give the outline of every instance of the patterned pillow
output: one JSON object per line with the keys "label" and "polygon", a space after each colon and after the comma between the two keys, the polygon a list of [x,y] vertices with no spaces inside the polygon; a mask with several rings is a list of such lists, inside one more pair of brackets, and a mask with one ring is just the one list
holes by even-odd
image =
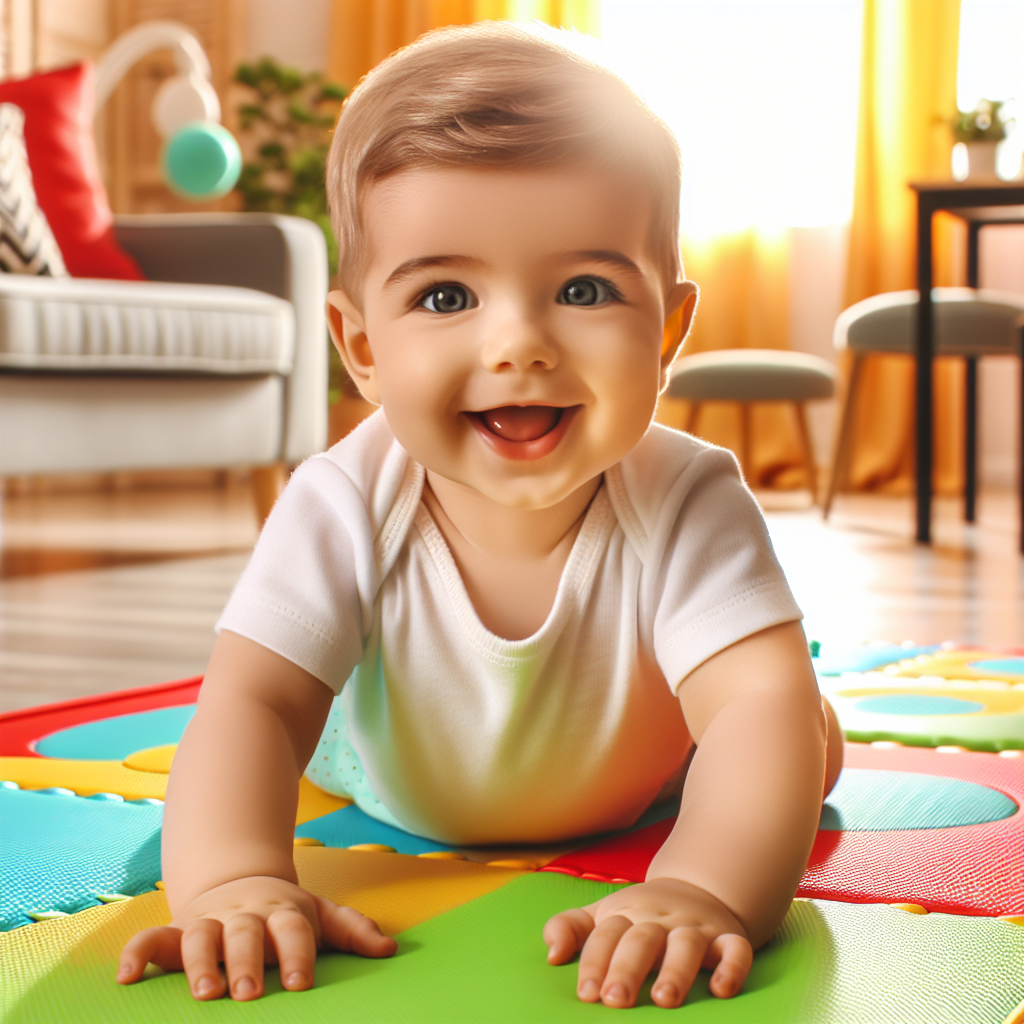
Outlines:
{"label": "patterned pillow", "polygon": [[13,273],[60,277],[69,276],[62,257],[45,215],[38,205],[28,162],[23,132],[24,115],[20,107],[3,102],[0,106],[0,271]]}

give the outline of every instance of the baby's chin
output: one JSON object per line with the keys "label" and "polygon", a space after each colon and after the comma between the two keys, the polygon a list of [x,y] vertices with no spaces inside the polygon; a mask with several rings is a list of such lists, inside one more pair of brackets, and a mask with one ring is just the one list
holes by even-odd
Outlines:
{"label": "baby's chin", "polygon": [[595,490],[595,481],[604,472],[590,473],[541,472],[527,464],[512,462],[501,473],[489,472],[471,473],[426,467],[430,479],[439,483],[441,488],[450,487],[478,499],[482,498],[501,509],[528,512],[550,509],[570,499],[581,489]]}

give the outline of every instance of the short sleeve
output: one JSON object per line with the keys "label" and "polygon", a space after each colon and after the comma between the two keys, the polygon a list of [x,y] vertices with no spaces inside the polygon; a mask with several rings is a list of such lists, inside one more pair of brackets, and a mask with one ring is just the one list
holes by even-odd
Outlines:
{"label": "short sleeve", "polygon": [[652,585],[653,643],[656,661],[674,690],[695,668],[721,650],[765,628],[803,617],[774,552],[761,511],[740,477],[734,457],[727,451],[706,446],[692,458],[667,492],[658,521],[650,539],[651,549],[648,564]]}
{"label": "short sleeve", "polygon": [[326,458],[313,458],[299,467],[279,498],[260,535],[250,561],[233,592],[215,629],[232,631],[261,644],[311,673],[337,693],[362,657],[372,620],[374,599],[378,585],[372,527],[364,499],[348,476]]}

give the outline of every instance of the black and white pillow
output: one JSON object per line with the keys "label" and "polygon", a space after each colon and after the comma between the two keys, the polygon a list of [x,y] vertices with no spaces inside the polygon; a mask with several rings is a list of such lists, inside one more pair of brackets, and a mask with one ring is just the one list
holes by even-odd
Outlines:
{"label": "black and white pillow", "polygon": [[69,276],[60,251],[46,218],[36,199],[23,136],[24,112],[15,104],[1,103],[0,108],[0,272],[60,277]]}

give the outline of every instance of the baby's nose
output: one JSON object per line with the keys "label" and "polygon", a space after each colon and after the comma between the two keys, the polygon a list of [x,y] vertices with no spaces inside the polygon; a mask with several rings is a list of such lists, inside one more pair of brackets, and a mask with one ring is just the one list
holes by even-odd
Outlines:
{"label": "baby's nose", "polygon": [[491,372],[542,370],[553,370],[558,363],[557,345],[539,318],[522,313],[513,316],[503,317],[484,342],[481,352],[482,363]]}

